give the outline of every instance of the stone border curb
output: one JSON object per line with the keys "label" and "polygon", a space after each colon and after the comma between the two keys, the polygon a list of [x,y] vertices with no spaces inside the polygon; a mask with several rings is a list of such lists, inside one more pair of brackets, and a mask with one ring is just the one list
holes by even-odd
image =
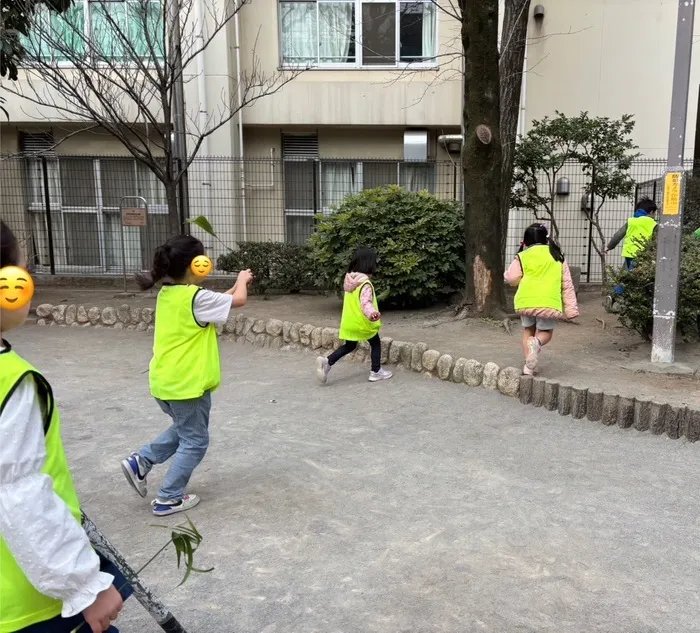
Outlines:
{"label": "stone border curb", "polygon": [[[575,385],[562,384],[555,380],[522,375],[519,368],[510,367],[502,368],[491,362],[483,364],[474,359],[456,358],[428,348],[427,344],[404,342],[382,337],[382,363],[392,364],[428,377],[472,387],[483,387],[517,399],[523,404],[542,408],[576,420],[584,419],[623,429],[632,428],[658,435],[664,434],[671,439],[685,438],[689,443],[700,440],[700,409],[667,404],[642,397],[632,398]],[[273,319],[254,319],[239,313],[230,316],[226,324],[216,328],[220,337],[232,342],[251,344],[255,347],[292,351],[310,350],[319,353],[333,350],[340,346],[339,333],[336,329]],[[153,332],[155,316],[153,308],[134,308],[126,304],[115,307],[40,304],[36,309],[37,326],[85,327],[106,328]],[[364,363],[369,361],[369,345],[362,341],[350,358],[355,362]]]}

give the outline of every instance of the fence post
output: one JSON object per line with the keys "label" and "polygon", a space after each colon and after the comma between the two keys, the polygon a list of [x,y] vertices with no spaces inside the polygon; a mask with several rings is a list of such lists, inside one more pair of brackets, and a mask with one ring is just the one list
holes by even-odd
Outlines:
{"label": "fence post", "polygon": [[319,210],[318,199],[318,192],[319,176],[318,172],[319,166],[319,162],[317,159],[313,159],[313,177],[312,175],[313,189],[312,197],[313,203],[313,211],[315,216]]}
{"label": "fence post", "polygon": [[[186,221],[188,217],[188,191],[185,174],[183,172],[178,182],[178,207],[180,223],[180,232],[183,234],[190,234],[189,223]],[[181,159],[177,157],[176,161],[178,172],[181,172],[183,163]]]}
{"label": "fence post", "polygon": [[592,170],[591,179],[590,202],[590,211],[588,219],[589,224],[587,263],[586,279],[589,284],[591,281],[591,264],[593,244],[593,222],[594,206],[595,198],[594,200],[595,180],[596,174],[595,165],[593,165]]}
{"label": "fence post", "polygon": [[43,176],[44,195],[45,201],[46,224],[48,236],[48,242],[50,269],[51,275],[56,275],[55,264],[53,237],[51,214],[50,193],[47,159],[43,154],[41,159]]}
{"label": "fence post", "polygon": [[[458,185],[457,180],[457,164],[453,160],[453,200],[457,201],[457,189]],[[507,233],[507,226],[506,226],[505,229]]]}

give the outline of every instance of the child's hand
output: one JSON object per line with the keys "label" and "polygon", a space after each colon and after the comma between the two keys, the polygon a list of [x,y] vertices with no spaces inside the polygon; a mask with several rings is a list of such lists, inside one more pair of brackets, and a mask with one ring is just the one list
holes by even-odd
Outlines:
{"label": "child's hand", "polygon": [[370,319],[373,322],[380,320],[381,316],[381,315],[379,312],[375,311],[375,312],[371,314]]}
{"label": "child's hand", "polygon": [[116,620],[123,606],[123,601],[121,596],[114,586],[110,586],[109,588],[98,595],[94,603],[84,610],[82,614],[93,633],[102,633],[108,630],[112,622]]}
{"label": "child's hand", "polygon": [[253,272],[249,269],[239,271],[238,276],[238,281],[245,284],[250,285],[253,280]]}

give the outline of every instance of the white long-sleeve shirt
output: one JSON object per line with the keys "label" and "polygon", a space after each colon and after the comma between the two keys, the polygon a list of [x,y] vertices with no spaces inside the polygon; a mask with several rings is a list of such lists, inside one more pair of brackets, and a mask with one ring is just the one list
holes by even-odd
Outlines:
{"label": "white long-sleeve shirt", "polygon": [[94,602],[98,594],[108,588],[113,583],[113,576],[99,571],[99,559],[93,550],[86,534],[62,500],[54,493],[51,478],[41,472],[46,456],[41,404],[33,377],[27,375],[14,391],[0,414],[0,532],[18,564],[34,587],[43,594],[63,602],[62,615],[66,619],[80,613]]}

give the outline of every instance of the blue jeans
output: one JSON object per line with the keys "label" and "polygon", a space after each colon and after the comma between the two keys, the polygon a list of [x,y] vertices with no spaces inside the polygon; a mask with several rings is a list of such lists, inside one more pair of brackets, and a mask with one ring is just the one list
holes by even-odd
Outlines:
{"label": "blue jeans", "polygon": [[172,418],[173,424],[152,442],[137,451],[147,467],[147,472],[156,464],[162,464],[174,455],[174,459],[166,475],[158,495],[160,500],[179,501],[184,497],[186,487],[193,472],[205,456],[209,443],[209,418],[211,406],[211,396],[208,392],[196,399],[164,401],[156,399],[162,410]]}
{"label": "blue jeans", "polygon": [[[65,619],[60,616],[24,628],[16,633],[70,633],[79,627],[79,633],[91,633],[90,627],[86,624],[83,616],[81,614]],[[133,591],[130,585],[126,584],[126,579],[118,569],[110,562],[105,559],[100,555],[100,570],[110,574],[114,577],[113,586],[119,590],[124,601],[132,595]],[[119,630],[114,626],[110,626],[106,633],[119,633]]]}
{"label": "blue jeans", "polygon": [[[635,268],[637,263],[635,259],[624,257],[624,266],[627,271],[631,271]],[[622,294],[624,289],[622,285],[617,285],[613,291],[613,296],[618,296]]]}

